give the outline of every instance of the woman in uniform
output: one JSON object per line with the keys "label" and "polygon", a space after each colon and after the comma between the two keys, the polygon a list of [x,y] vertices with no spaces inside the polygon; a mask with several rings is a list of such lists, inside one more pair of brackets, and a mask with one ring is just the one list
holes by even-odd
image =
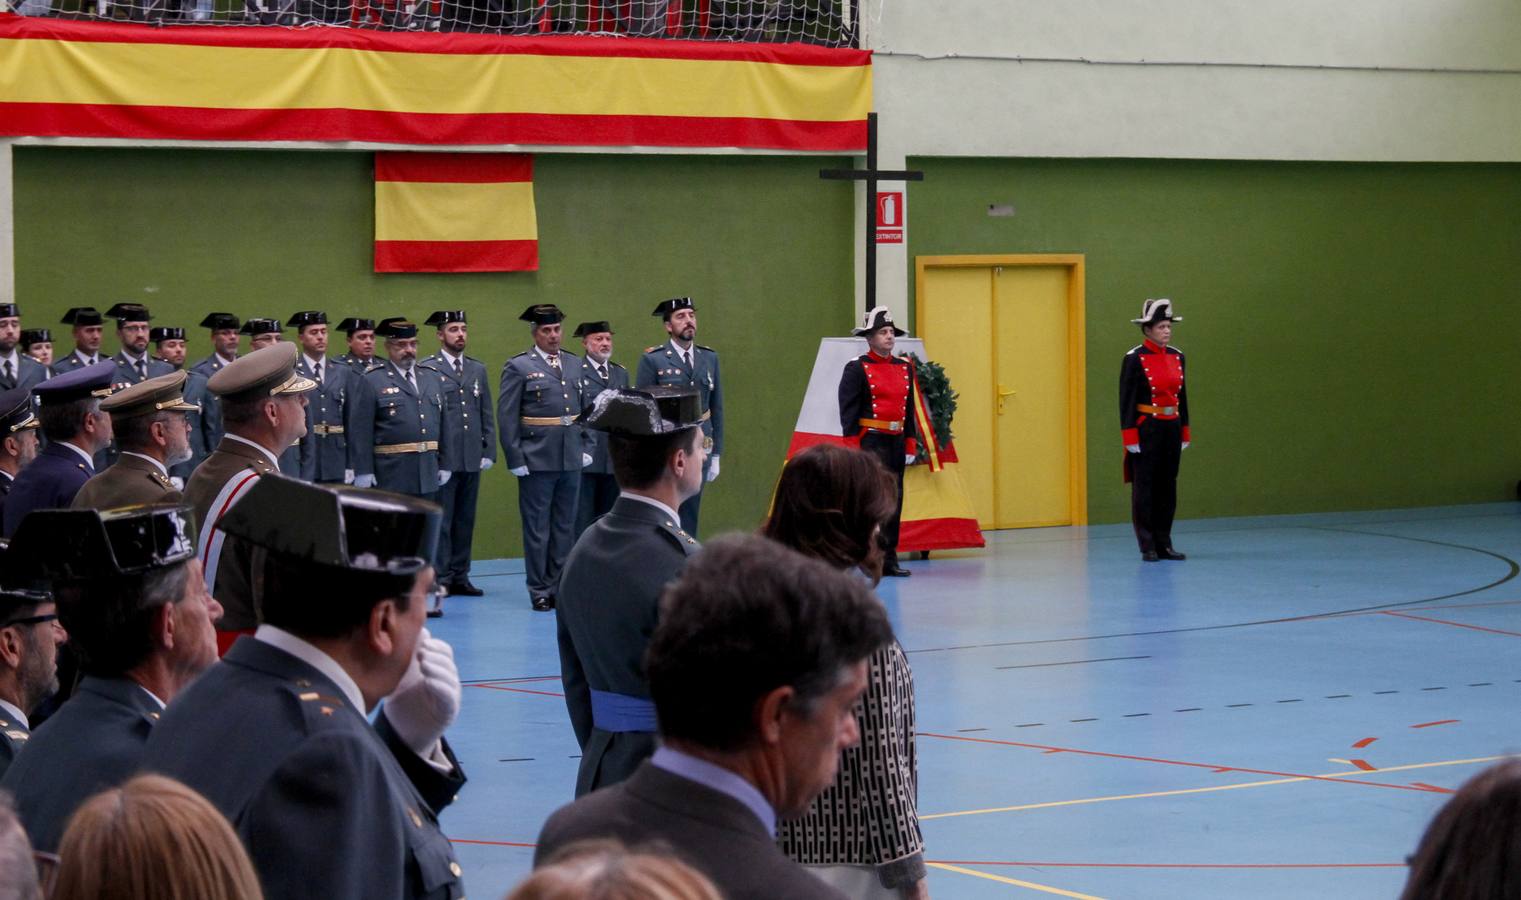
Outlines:
{"label": "woman in uniform", "polygon": [[1184,355],[1171,344],[1173,322],[1180,322],[1169,299],[1147,299],[1141,317],[1130,321],[1140,326],[1144,340],[1125,355],[1120,376],[1120,416],[1125,456],[1125,479],[1132,485],[1132,521],[1143,561],[1186,559],[1172,545],[1171,532],[1176,506],[1176,483],[1182,449],[1189,447],[1189,417],[1184,380]]}

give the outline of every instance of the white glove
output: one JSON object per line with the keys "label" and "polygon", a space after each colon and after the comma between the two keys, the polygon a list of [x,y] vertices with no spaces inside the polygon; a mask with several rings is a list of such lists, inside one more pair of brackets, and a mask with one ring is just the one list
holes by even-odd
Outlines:
{"label": "white glove", "polygon": [[488,471],[494,464],[494,460],[482,457],[480,461],[480,467],[481,471]]}
{"label": "white glove", "polygon": [[582,467],[585,467],[591,465],[593,461],[593,457],[589,454],[583,452],[582,457]]}
{"label": "white glove", "polygon": [[177,490],[184,490],[184,480],[178,476],[170,476],[169,480]]}
{"label": "white glove", "polygon": [[1140,445],[1138,444],[1129,444],[1125,445],[1126,451],[1133,454],[1138,454],[1140,451]]}
{"label": "white glove", "polygon": [[1188,449],[1190,445],[1190,441],[1184,441],[1181,445],[1181,449]]}
{"label": "white glove", "polygon": [[710,483],[716,480],[720,472],[720,459],[717,455],[711,457],[710,462],[710,467],[705,481]]}
{"label": "white glove", "polygon": [[344,469],[343,483],[347,485],[353,484],[355,480],[355,473],[353,469]]}
{"label": "white glove", "polygon": [[354,486],[362,488],[370,488],[374,487],[376,483],[376,477],[372,474],[356,475],[353,482]]}
{"label": "white glove", "polygon": [[529,474],[529,470],[528,466],[524,465],[523,466],[515,467],[509,469],[509,472],[513,475],[520,478],[524,477]]}
{"label": "white glove", "polygon": [[385,701],[384,714],[400,738],[410,749],[424,757],[429,756],[444,733],[455,721],[461,704],[462,688],[452,649],[448,643],[432,637],[426,628],[419,635],[416,651],[406,671],[395,689]]}
{"label": "white glove", "polygon": [[905,454],[904,460],[906,466],[914,464],[917,458],[917,454]]}
{"label": "white glove", "polygon": [[441,487],[447,484],[452,476],[452,472],[444,470],[438,470],[438,485]]}

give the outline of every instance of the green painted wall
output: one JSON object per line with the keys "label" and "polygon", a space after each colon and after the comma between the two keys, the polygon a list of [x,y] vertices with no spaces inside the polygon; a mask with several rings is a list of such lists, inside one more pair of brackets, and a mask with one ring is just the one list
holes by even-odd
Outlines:
{"label": "green painted wall", "polygon": [[[820,336],[841,334],[852,322],[852,191],[848,185],[820,183],[818,168],[846,164],[837,158],[540,155],[535,182],[542,266],[537,273],[477,275],[375,275],[372,268],[373,202],[370,153],[259,151],[121,150],[22,148],[15,151],[16,287],[27,327],[55,323],[66,307],[136,300],[151,304],[157,323],[192,326],[209,310],[285,318],[298,309],[322,308],[333,320],[348,315],[425,317],[434,308],[466,308],[472,316],[471,352],[496,373],[505,359],[529,346],[526,325],[515,318],[529,304],[552,301],[567,311],[569,322],[608,318],[617,332],[614,359],[634,369],[640,350],[666,337],[649,310],[664,297],[689,293],[699,303],[699,342],[721,351],[728,416],[721,477],[704,494],[703,533],[754,527],[761,518],[792,431]],[[476,540],[477,558],[521,555],[515,481],[500,465],[485,475]],[[203,330],[192,337],[192,359],[210,352]],[[431,330],[423,330],[422,350],[437,349]]]}
{"label": "green painted wall", "polygon": [[[1094,523],[1128,520],[1128,489],[1121,483],[1116,387],[1120,358],[1140,337],[1132,319],[1146,297],[1171,296],[1183,318],[1174,341],[1188,356],[1194,444],[1184,455],[1179,514],[1194,517],[1464,503],[1511,498],[1521,470],[1521,352],[1521,166],[1104,160],[1001,160],[922,158],[909,160],[927,179],[909,187],[910,255],[1064,252],[1086,254],[1089,515]],[[1014,203],[1013,218],[989,218],[991,203]]]}

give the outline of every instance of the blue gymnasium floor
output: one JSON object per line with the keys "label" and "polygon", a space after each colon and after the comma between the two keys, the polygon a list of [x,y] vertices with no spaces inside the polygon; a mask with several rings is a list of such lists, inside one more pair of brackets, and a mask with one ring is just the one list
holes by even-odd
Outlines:
{"label": "blue gymnasium floor", "polygon": [[[918,700],[921,803],[934,897],[1297,897],[1392,898],[1406,876],[1403,861],[1449,792],[1493,761],[1521,750],[1516,701],[1521,698],[1521,578],[1521,505],[1495,505],[1181,522],[1174,539],[1189,561],[1142,564],[1127,525],[988,533],[988,549],[913,562],[914,578],[885,581],[880,591],[914,667]],[[485,598],[452,598],[433,631],[453,644],[468,689],[451,738],[472,779],[443,822],[456,843],[471,896],[499,898],[528,871],[538,826],[572,791],[578,753],[558,690],[553,616],[529,611],[519,560],[478,563],[475,576]]]}

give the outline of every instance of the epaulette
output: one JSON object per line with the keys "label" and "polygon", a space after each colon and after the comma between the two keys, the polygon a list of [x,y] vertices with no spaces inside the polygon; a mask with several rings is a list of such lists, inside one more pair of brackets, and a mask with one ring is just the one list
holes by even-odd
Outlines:
{"label": "epaulette", "polygon": [[1138,344],[1127,351],[1126,355],[1132,355],[1139,351],[1143,345]]}
{"label": "epaulette", "polygon": [[337,712],[348,705],[343,697],[319,693],[308,680],[302,678],[287,686],[299,702],[305,718],[309,723],[321,727],[326,719],[331,719]]}
{"label": "epaulette", "polygon": [[716,350],[710,347],[703,345],[693,345],[699,349],[706,350],[709,352],[716,354]]}
{"label": "epaulette", "polygon": [[654,345],[647,348],[642,352],[646,354],[655,352],[659,350],[663,345]]}
{"label": "epaulette", "polygon": [[169,477],[155,470],[151,473],[151,477],[162,486],[171,490],[175,489],[173,484]]}
{"label": "epaulette", "polygon": [[426,368],[431,371],[441,374],[440,370],[431,365],[436,360],[432,357],[429,357],[416,362],[416,366],[422,368]]}
{"label": "epaulette", "polygon": [[624,369],[626,372],[626,367],[613,361],[609,361],[609,365],[616,368],[620,369]]}
{"label": "epaulette", "polygon": [[472,356],[467,354],[463,355],[464,359],[476,362],[481,364],[482,361]]}
{"label": "epaulette", "polygon": [[515,359],[528,356],[530,351],[525,350],[513,356],[512,358]]}

